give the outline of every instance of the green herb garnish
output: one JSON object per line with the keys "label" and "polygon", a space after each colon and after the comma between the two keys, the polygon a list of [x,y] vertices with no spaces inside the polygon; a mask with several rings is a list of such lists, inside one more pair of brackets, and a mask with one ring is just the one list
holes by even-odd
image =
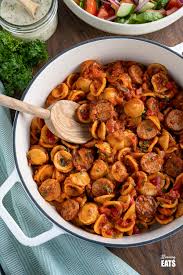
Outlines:
{"label": "green herb garnish", "polygon": [[0,79],[3,83],[5,87],[5,94],[12,96],[16,93],[22,93],[32,78],[33,74],[33,67],[37,65],[41,62],[47,60],[48,56],[45,43],[38,40],[26,42],[14,37],[6,31],[2,30],[0,32]]}
{"label": "green herb garnish", "polygon": [[156,3],[156,9],[159,10],[162,8],[165,8],[169,1],[170,0],[158,0]]}
{"label": "green herb garnish", "polygon": [[67,161],[63,158],[61,158],[60,161],[62,167],[64,167],[68,165],[68,161]]}
{"label": "green herb garnish", "polygon": [[84,0],[80,0],[79,5],[81,8],[84,8]]}
{"label": "green herb garnish", "polygon": [[103,190],[107,192],[109,195],[112,191],[110,187],[105,185],[104,187],[103,185]]}
{"label": "green herb garnish", "polygon": [[162,188],[162,192],[165,193],[166,193],[167,190],[164,188]]}
{"label": "green herb garnish", "polygon": [[142,119],[145,119],[146,118],[146,114],[147,110],[145,107],[144,110],[142,114]]}
{"label": "green herb garnish", "polygon": [[144,225],[140,223],[137,225],[139,229],[144,229]]}
{"label": "green herb garnish", "polygon": [[140,140],[139,145],[141,152],[145,152],[143,153],[147,152],[149,146],[149,142],[147,141],[141,141]]}
{"label": "green herb garnish", "polygon": [[150,131],[154,130],[150,127],[146,128],[146,130],[150,132]]}

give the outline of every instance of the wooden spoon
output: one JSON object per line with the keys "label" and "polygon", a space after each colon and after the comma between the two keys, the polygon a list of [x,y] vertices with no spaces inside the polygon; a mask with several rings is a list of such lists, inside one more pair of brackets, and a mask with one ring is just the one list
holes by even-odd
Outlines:
{"label": "wooden spoon", "polygon": [[40,107],[37,107],[19,100],[4,95],[0,95],[0,105],[7,107],[11,109],[30,114],[44,119],[46,124],[51,132],[62,139],[73,143],[82,144],[86,142],[91,139],[91,135],[89,131],[89,125],[85,124],[78,123],[75,119],[75,111],[79,105],[75,102],[67,100],[61,100],[50,106],[48,110]]}
{"label": "wooden spoon", "polygon": [[31,0],[18,0],[24,7],[30,15],[34,18],[35,18],[35,15],[37,10],[40,6],[39,4],[34,2]]}

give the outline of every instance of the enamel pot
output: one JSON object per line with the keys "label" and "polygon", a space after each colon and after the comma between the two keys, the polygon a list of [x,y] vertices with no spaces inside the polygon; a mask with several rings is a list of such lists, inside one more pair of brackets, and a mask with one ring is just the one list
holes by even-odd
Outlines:
{"label": "enamel pot", "polygon": [[[38,191],[37,186],[32,177],[31,169],[28,165],[26,156],[30,143],[30,126],[32,118],[29,114],[16,113],[13,130],[14,154],[15,162],[16,166],[13,172],[4,184],[0,187],[0,215],[11,231],[20,242],[25,245],[34,246],[39,245],[61,234],[71,234],[83,239],[107,246],[124,247],[138,246],[158,241],[173,234],[183,227],[183,217],[176,219],[171,223],[146,232],[138,235],[126,236],[120,239],[111,239],[89,233],[64,220],[49,203],[44,200]],[[94,59],[106,63],[117,60],[134,60],[145,64],[156,63],[160,63],[166,66],[173,78],[183,87],[183,79],[182,75],[183,69],[183,59],[182,55],[183,49],[183,43],[171,48],[165,46],[152,41],[129,37],[106,37],[92,40],[81,43],[59,54],[45,65],[34,78],[22,96],[22,100],[35,105],[43,106],[45,100],[52,89],[66,78],[70,73],[79,69],[79,65],[84,61],[88,59]],[[45,232],[38,236],[31,238],[26,236],[12,218],[3,205],[3,198],[6,194],[17,181],[21,181],[30,198],[41,212],[52,222],[52,227],[50,231]]]}

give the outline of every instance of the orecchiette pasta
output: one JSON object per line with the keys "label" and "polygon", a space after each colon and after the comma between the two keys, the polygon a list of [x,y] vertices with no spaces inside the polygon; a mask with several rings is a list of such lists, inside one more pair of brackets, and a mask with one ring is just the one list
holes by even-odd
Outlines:
{"label": "orecchiette pasta", "polygon": [[183,97],[181,89],[168,73],[167,69],[163,65],[155,63],[145,66],[132,61],[118,61],[105,65],[101,64],[94,60],[87,60],[81,64],[80,72],[72,73],[61,83],[52,90],[46,99],[45,106],[48,107],[57,101],[64,99],[78,102],[79,106],[76,111],[76,120],[82,123],[89,124],[92,137],[93,138],[84,145],[72,144],[60,139],[49,131],[43,120],[38,118],[33,118],[30,128],[30,147],[27,153],[28,164],[32,166],[33,178],[42,197],[54,206],[63,219],[93,234],[97,234],[107,238],[120,238],[124,235],[128,236],[141,233],[149,229],[152,224],[157,223],[161,225],[169,223],[176,218],[183,216]]}

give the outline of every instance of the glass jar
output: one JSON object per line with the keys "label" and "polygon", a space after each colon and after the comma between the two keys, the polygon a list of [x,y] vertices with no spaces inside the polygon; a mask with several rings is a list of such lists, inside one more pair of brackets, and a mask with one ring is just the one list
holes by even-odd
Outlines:
{"label": "glass jar", "polygon": [[[47,40],[53,35],[56,30],[58,22],[58,16],[57,12],[58,8],[58,0],[53,0],[51,4],[50,8],[46,15],[39,20],[31,24],[27,25],[16,25],[9,22],[0,16],[0,25],[5,29],[13,34],[13,35],[22,39],[28,40],[32,40],[39,39],[43,41]],[[0,5],[2,1],[3,0],[0,0]]]}

